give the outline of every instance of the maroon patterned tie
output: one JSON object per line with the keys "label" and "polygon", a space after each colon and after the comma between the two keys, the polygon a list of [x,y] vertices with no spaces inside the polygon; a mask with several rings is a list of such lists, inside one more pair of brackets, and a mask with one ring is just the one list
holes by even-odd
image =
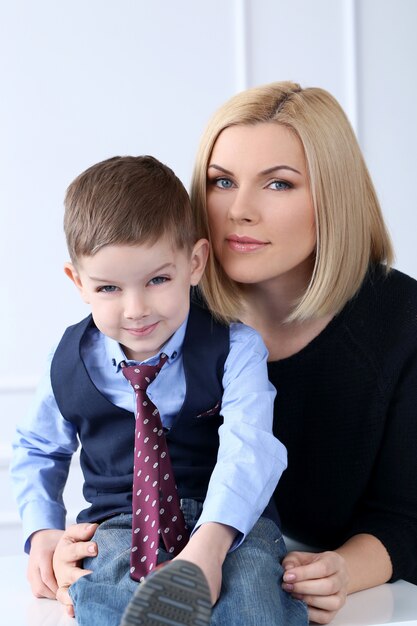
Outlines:
{"label": "maroon patterned tie", "polygon": [[180,505],[167,444],[158,410],[146,393],[147,387],[156,377],[168,358],[162,353],[159,362],[156,366],[144,365],[124,366],[122,372],[134,389],[136,398],[134,468],[132,507],[132,541],[130,574],[132,579],[140,581],[156,566],[159,549],[159,537],[162,537],[167,552],[174,555],[178,554],[186,545],[189,535]]}

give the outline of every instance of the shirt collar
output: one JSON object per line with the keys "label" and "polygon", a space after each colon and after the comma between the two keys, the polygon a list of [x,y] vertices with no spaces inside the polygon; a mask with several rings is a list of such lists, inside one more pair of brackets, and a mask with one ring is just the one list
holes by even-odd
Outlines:
{"label": "shirt collar", "polygon": [[188,320],[188,316],[181,325],[164,345],[163,345],[158,353],[142,362],[132,361],[128,359],[124,353],[122,346],[115,340],[103,334],[104,340],[104,345],[107,358],[107,361],[111,363],[115,371],[119,371],[121,367],[121,363],[124,362],[128,365],[140,363],[145,363],[154,365],[158,362],[160,354],[163,352],[168,356],[168,362],[172,362],[178,358],[181,354]]}

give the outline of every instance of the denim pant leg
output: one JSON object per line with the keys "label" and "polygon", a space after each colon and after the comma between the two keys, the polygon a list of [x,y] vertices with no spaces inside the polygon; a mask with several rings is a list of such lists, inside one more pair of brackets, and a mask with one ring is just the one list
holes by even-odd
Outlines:
{"label": "denim pant leg", "polygon": [[79,626],[90,626],[95,623],[101,626],[118,626],[124,611],[138,585],[139,584],[130,578],[130,554],[132,530],[132,515],[122,514],[111,518],[102,523],[97,529],[93,539],[98,544],[98,556],[94,558],[88,558],[84,560],[84,567],[93,570],[92,574],[82,577],[70,587],[69,592],[74,604],[75,613]]}
{"label": "denim pant leg", "polygon": [[302,602],[294,599],[281,588],[283,570],[281,562],[287,551],[280,531],[274,522],[266,518],[261,518],[242,544],[235,550],[228,554],[223,565],[222,574],[223,578],[220,598],[213,609],[211,626],[283,626],[308,626],[307,606]]}
{"label": "denim pant leg", "polygon": [[[132,514],[121,514],[108,519],[99,525],[92,540],[97,542],[98,550],[98,557],[84,559],[84,568],[92,570],[92,574],[82,577],[69,588],[69,592],[74,604],[75,613],[79,626],[90,626],[95,623],[104,626],[119,626],[123,613],[139,583],[130,579],[130,562],[132,531]],[[192,529],[201,513],[202,503],[187,499],[181,501],[181,505],[187,525]],[[158,559],[158,563],[169,560],[173,557],[160,545]]]}

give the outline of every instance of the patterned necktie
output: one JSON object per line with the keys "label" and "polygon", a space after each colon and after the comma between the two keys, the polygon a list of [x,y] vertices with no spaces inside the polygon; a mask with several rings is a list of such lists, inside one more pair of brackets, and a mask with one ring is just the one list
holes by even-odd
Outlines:
{"label": "patterned necktie", "polygon": [[132,541],[130,574],[132,579],[140,581],[156,566],[159,549],[159,537],[162,537],[167,552],[174,555],[178,554],[186,545],[189,535],[180,505],[167,444],[158,410],[146,393],[147,387],[156,377],[168,358],[162,352],[159,363],[155,366],[146,365],[124,366],[122,372],[135,391],[136,401],[133,495],[132,500]]}

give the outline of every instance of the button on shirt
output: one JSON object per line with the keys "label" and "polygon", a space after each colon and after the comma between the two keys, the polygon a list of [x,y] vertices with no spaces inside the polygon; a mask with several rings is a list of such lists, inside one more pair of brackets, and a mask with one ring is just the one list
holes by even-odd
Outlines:
{"label": "button on shirt", "polygon": [[[223,423],[219,430],[219,454],[209,483],[203,510],[195,529],[205,522],[216,522],[229,525],[239,532],[233,547],[239,545],[264,510],[287,463],[286,449],[272,433],[273,405],[276,392],[267,377],[267,351],[258,333],[245,325],[236,323],[230,325],[230,350],[225,363],[221,412]],[[32,533],[41,529],[65,527],[65,508],[61,494],[67,478],[71,457],[78,447],[77,429],[60,414],[52,390],[50,376],[50,366],[53,356],[53,351],[48,361],[47,370],[37,390],[31,409],[16,433],[11,473],[15,494],[22,519],[26,551],[30,549],[29,539]],[[135,398],[132,390],[121,371],[121,361],[131,365],[138,363],[127,359],[120,344],[92,327],[85,334],[81,348],[82,359],[94,384],[108,400],[119,407],[135,413]],[[147,392],[153,403],[158,407],[164,429],[171,427],[184,401],[186,389],[182,353],[187,321],[186,319],[157,355],[143,362],[154,365],[162,351],[168,355],[168,361]]]}

